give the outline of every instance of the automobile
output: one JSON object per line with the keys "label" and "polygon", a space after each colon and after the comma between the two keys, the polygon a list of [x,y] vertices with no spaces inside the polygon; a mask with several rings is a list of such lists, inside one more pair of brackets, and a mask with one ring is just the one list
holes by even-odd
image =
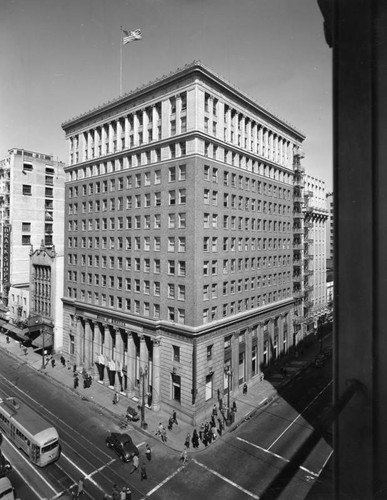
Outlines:
{"label": "automobile", "polygon": [[318,358],[315,361],[315,366],[319,368],[323,367],[324,365],[324,359]]}
{"label": "automobile", "polygon": [[3,500],[15,500],[15,491],[10,480],[6,477],[2,477],[4,478],[0,478],[0,498]]}
{"label": "automobile", "polygon": [[139,415],[135,408],[129,405],[127,408],[126,412],[126,416],[128,420],[133,421],[135,422],[139,420]]}
{"label": "automobile", "polygon": [[5,477],[12,469],[12,467],[8,460],[3,456],[5,455],[0,454],[0,478]]}
{"label": "automobile", "polygon": [[139,456],[139,451],[133,442],[129,434],[125,433],[111,433],[106,439],[106,445],[110,448],[114,450],[122,461],[127,462],[131,461],[135,455]]}

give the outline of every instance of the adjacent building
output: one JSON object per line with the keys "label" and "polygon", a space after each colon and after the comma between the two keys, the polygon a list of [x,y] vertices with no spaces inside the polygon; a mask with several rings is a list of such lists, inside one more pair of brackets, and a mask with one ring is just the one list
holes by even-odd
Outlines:
{"label": "adjacent building", "polygon": [[177,408],[184,419],[199,420],[217,397],[237,393],[241,385],[263,376],[265,368],[304,338],[305,330],[294,336],[293,319],[296,298],[293,285],[295,255],[293,238],[295,166],[300,169],[301,145],[305,138],[301,132],[261,106],[197,61],[185,67],[64,123],[63,127],[69,147],[69,162],[66,168],[65,261],[64,286],[64,350],[78,366],[98,370],[99,381],[137,399],[148,394],[153,409]]}
{"label": "adjacent building", "polygon": [[[60,299],[62,294],[61,269],[63,266],[64,218],[64,164],[55,160],[51,155],[16,148],[8,150],[9,155],[0,162],[0,290],[2,326],[16,332],[17,326],[27,326],[31,316],[35,317],[34,324],[39,325],[44,318],[51,327],[51,339],[56,332],[52,329],[55,322],[60,328],[63,315]],[[58,252],[62,254],[62,260],[58,265],[59,282],[55,284],[51,283],[51,277],[46,273],[43,286],[46,293],[51,293],[51,288],[56,288],[60,282],[60,291],[57,298],[51,300],[60,302],[60,306],[56,308],[57,315],[51,307],[40,311],[35,298],[31,301],[31,285],[33,293],[37,274],[31,273],[31,256],[34,248],[45,248],[49,252]],[[8,319],[11,324],[5,323]]]}

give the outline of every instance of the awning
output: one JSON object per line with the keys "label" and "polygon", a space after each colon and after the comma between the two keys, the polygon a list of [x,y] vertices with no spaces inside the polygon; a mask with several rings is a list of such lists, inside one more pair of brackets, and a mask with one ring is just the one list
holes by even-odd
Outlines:
{"label": "awning", "polygon": [[23,330],[13,325],[6,321],[2,320],[0,320],[0,326],[13,333],[20,337],[24,337],[24,332],[25,334],[26,329],[23,329]]}
{"label": "awning", "polygon": [[35,346],[39,348],[43,348],[43,344],[45,349],[49,347],[52,347],[53,343],[53,335],[47,334],[40,334],[37,338],[31,341],[33,346]]}

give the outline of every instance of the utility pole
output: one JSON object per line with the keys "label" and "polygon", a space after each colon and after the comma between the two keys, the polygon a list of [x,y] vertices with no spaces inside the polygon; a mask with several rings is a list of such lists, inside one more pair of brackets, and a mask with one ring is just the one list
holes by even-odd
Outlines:
{"label": "utility pole", "polygon": [[146,429],[147,425],[145,421],[145,380],[147,373],[147,366],[143,367],[140,367],[140,376],[142,379],[142,395],[141,416],[141,428]]}
{"label": "utility pole", "polygon": [[41,369],[44,370],[45,366],[45,342],[44,344],[45,337],[44,339],[45,331],[45,327],[43,327],[42,332],[43,330],[42,337],[42,348],[43,346],[42,355],[42,364]]}
{"label": "utility pole", "polygon": [[232,370],[230,366],[228,365],[229,366],[225,367],[225,374],[227,375],[228,379],[228,388],[227,397],[228,395],[227,404],[227,414],[226,421],[227,419],[227,424],[230,425],[231,421],[230,401],[230,382],[232,375]]}

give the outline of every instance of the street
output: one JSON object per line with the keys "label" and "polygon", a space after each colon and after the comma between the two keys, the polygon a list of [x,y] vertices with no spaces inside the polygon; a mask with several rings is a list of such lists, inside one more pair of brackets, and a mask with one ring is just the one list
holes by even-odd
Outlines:
{"label": "street", "polygon": [[[42,469],[33,466],[19,451],[15,451],[6,440],[2,449],[14,467],[11,478],[21,500],[48,498],[58,498],[76,484],[81,477],[85,477],[85,498],[98,499],[106,492],[111,494],[114,482],[120,487],[130,485],[134,499],[146,498],[161,499],[195,499],[199,498],[230,499],[259,498],[287,462],[319,423],[331,399],[331,359],[321,369],[312,365],[281,390],[280,396],[276,401],[232,432],[226,434],[211,446],[189,454],[189,464],[183,469],[179,460],[179,453],[168,448],[157,439],[147,437],[139,430],[129,427],[129,432],[140,451],[140,462],[144,460],[145,443],[149,443],[153,451],[152,461],[146,463],[148,479],[141,482],[139,471],[130,474],[133,464],[123,464],[113,452],[105,447],[105,437],[112,431],[120,432],[118,422],[105,412],[35,371],[25,364],[19,364],[0,351],[0,392],[23,400],[57,428],[62,443],[62,454],[59,461]],[[319,476],[324,465],[331,454],[331,443],[322,439],[315,449],[279,498],[304,499]]]}

